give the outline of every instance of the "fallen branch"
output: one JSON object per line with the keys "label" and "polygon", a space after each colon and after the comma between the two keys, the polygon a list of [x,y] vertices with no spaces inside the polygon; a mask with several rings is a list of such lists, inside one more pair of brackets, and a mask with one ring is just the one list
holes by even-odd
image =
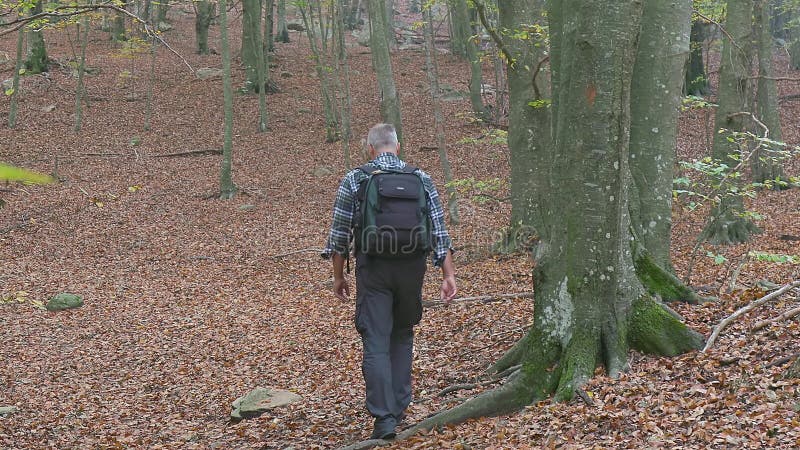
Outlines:
{"label": "fallen branch", "polygon": [[714,329],[705,346],[701,352],[705,353],[712,347],[722,330],[739,317],[745,314],[759,306],[795,288],[800,285],[800,280],[796,280],[783,286],[779,289],[758,299],[743,307],[721,321]]}
{"label": "fallen branch", "polygon": [[216,149],[212,149],[210,150],[198,150],[188,151],[173,153],[152,155],[152,157],[157,158],[182,157],[191,156],[221,155],[223,150]]}
{"label": "fallen branch", "polygon": [[763,321],[758,322],[752,327],[751,332],[758,331],[766,327],[772,323],[785,320],[800,315],[800,307],[798,307],[787,311],[778,316],[771,319],[761,320]]}
{"label": "fallen branch", "polygon": [[769,368],[785,364],[791,361],[797,357],[800,356],[800,353],[795,353],[795,354],[788,356],[780,358],[766,365],[765,368]]}
{"label": "fallen branch", "polygon": [[534,293],[530,292],[524,293],[514,293],[490,295],[470,297],[464,297],[453,299],[452,301],[448,302],[440,300],[426,300],[422,302],[423,307],[435,307],[457,302],[476,302],[487,303],[499,301],[507,299],[518,298],[533,298]]}
{"label": "fallen branch", "polygon": [[275,259],[300,253],[306,252],[310,252],[321,253],[325,250],[317,248],[304,248],[306,249],[302,249],[289,252],[270,256],[270,258]]}
{"label": "fallen branch", "polygon": [[442,397],[450,393],[462,390],[468,390],[483,386],[489,385],[495,383],[512,374],[521,368],[521,365],[515,365],[497,374],[486,380],[475,383],[466,383],[453,385],[443,389],[435,397]]}

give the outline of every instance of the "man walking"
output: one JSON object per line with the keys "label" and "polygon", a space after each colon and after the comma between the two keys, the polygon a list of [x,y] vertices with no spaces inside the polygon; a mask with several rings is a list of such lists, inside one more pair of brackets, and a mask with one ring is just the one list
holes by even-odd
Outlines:
{"label": "man walking", "polygon": [[[363,343],[362,371],[366,387],[366,407],[375,420],[371,439],[391,439],[395,437],[397,424],[402,421],[411,399],[411,373],[413,342],[413,326],[420,321],[422,313],[421,295],[426,263],[426,253],[431,252],[434,266],[441,267],[443,276],[441,298],[446,301],[453,300],[457,291],[452,258],[451,241],[444,224],[444,214],[438,194],[430,177],[424,172],[410,166],[398,158],[399,145],[394,127],[389,124],[378,124],[370,129],[367,140],[371,160],[369,164],[348,172],[339,186],[334,205],[333,220],[324,256],[332,258],[334,277],[333,291],[337,298],[345,300],[349,297],[350,287],[344,273],[351,237],[355,237],[356,277],[356,301],[355,324]],[[368,185],[384,174],[388,174],[374,187]],[[416,197],[414,184],[421,182],[422,188]],[[419,219],[423,220],[418,225],[403,227],[403,223],[413,223]],[[412,213],[403,205],[412,205]],[[378,224],[363,225],[372,220]]]}

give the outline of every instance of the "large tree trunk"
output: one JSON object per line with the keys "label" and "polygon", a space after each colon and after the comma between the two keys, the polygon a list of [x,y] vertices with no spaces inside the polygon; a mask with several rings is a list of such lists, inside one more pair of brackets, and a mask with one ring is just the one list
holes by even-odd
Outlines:
{"label": "large tree trunk", "polygon": [[630,151],[629,163],[636,189],[630,205],[632,222],[636,235],[658,265],[664,269],[672,271],[670,252],[673,175],[676,154],[677,119],[684,78],[684,70],[690,46],[690,17],[692,9],[692,0],[674,0],[670,1],[649,1],[645,3],[637,55],[632,78],[631,98]]}
{"label": "large tree trunk", "polygon": [[[557,89],[553,97],[555,107],[553,148],[544,171],[552,174],[542,220],[542,241],[535,253],[536,264],[534,272],[535,304],[533,326],[529,332],[503,361],[505,368],[518,362],[523,365],[502,387],[480,395],[455,408],[425,420],[408,433],[447,422],[459,422],[475,416],[510,412],[553,394],[556,400],[567,400],[593,375],[597,366],[602,366],[611,377],[626,369],[629,349],[662,355],[676,355],[702,346],[703,338],[685,326],[665,307],[649,295],[636,276],[631,245],[631,226],[628,212],[629,190],[633,189],[629,165],[629,141],[631,81],[642,9],[641,0],[609,0],[590,2],[567,0],[550,2],[549,18],[553,51],[560,52],[552,71]],[[668,95],[663,102],[674,101]]]}
{"label": "large tree trunk", "polygon": [[404,144],[402,136],[402,124],[400,100],[394,81],[389,45],[386,38],[387,34],[386,13],[384,0],[369,0],[370,36],[370,45],[373,67],[375,71],[379,89],[381,117],[384,122],[394,125],[401,147],[401,157],[403,156]]}
{"label": "large tree trunk", "polygon": [[[756,114],[767,129],[767,138],[777,141],[782,141],[782,134],[776,84],[774,79],[773,62],[773,39],[770,26],[769,0],[756,0],[754,10],[754,25],[757,43],[758,65],[758,72]],[[752,159],[752,170],[753,180],[757,182],[767,182],[776,189],[787,186],[777,181],[784,177],[780,158],[766,150],[760,148],[754,152]],[[761,136],[765,135],[765,130],[757,130]]]}
{"label": "large tree trunk", "polygon": [[[510,154],[511,178],[511,220],[508,234],[499,251],[513,251],[524,248],[529,244],[534,229],[540,228],[543,209],[541,194],[546,191],[548,180],[545,169],[550,149],[551,110],[549,106],[551,91],[545,61],[547,50],[543,39],[533,35],[528,39],[505,39],[504,46],[514,60],[507,68],[509,99],[509,118],[508,143]],[[508,0],[501,5],[499,11],[500,29],[515,30],[532,25],[546,25],[545,0]]]}
{"label": "large tree trunk", "polygon": [[[752,38],[752,24],[753,0],[728,0],[727,7],[726,33],[723,39],[718,94],[718,106],[715,118],[715,129],[712,156],[715,160],[725,163],[731,168],[737,166],[738,162],[730,156],[741,152],[737,145],[729,141],[730,133],[721,129],[736,132],[749,130],[747,124],[750,119],[741,113],[750,111],[749,100],[752,89],[750,78],[752,63],[749,51]],[[713,210],[711,219],[703,232],[704,238],[713,244],[732,244],[746,242],[757,229],[753,223],[743,217],[743,201],[740,197],[722,192],[720,202]]]}

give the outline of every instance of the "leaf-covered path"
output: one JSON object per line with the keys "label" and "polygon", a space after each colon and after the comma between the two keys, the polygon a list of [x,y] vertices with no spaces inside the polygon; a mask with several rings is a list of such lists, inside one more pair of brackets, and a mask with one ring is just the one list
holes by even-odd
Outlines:
{"label": "leaf-covered path", "polygon": [[[243,449],[333,448],[367,438],[372,423],[363,407],[359,338],[352,325],[353,306],[332,297],[330,267],[312,251],[273,256],[324,245],[334,189],[344,171],[339,144],[325,144],[317,84],[304,38],[293,32],[291,44],[279,44],[273,75],[283,91],[268,98],[270,132],[257,134],[257,97],[236,96],[233,178],[242,191],[231,202],[208,198],[217,190],[218,154],[156,159],[157,155],[222,147],[221,81],[196,79],[174,55],[159,50],[153,129],[143,131],[148,54],[124,58],[101,31],[92,30],[88,64],[101,72],[87,80],[90,105],[82,133],[73,134],[74,81],[67,59],[72,54],[64,34],[48,36],[49,53],[60,62],[49,75],[23,78],[18,129],[0,128],[0,161],[56,174],[64,181],[50,186],[4,185],[0,213],[0,331],[0,406],[15,405],[19,410],[0,419],[0,448],[232,448]],[[694,353],[669,360],[632,355],[631,370],[617,381],[599,377],[585,387],[593,403],[538,404],[517,415],[476,421],[395,444],[395,448],[682,447],[791,448],[800,446],[800,383],[779,378],[785,366],[768,363],[800,351],[798,319],[777,323],[751,335],[747,326],[798,304],[795,292],[735,323],[707,355]],[[476,390],[458,391],[438,398],[440,389],[472,381],[523,333],[533,307],[529,298],[487,303],[461,303],[428,309],[415,339],[415,400],[408,419],[414,422]],[[463,225],[451,229],[456,241],[460,296],[531,291],[530,262],[523,256],[490,256],[486,250],[508,219],[507,205],[467,198],[461,201]],[[798,277],[798,266],[741,259],[750,250],[799,255],[799,243],[780,236],[800,237],[800,199],[796,190],[761,195],[753,205],[765,215],[764,232],[752,245],[723,249],[730,263],[718,266],[703,255],[695,266],[692,282],[717,295],[742,260],[738,284],[752,287],[759,278],[781,283]],[[409,49],[394,55],[409,159],[442,180],[437,159],[422,53]],[[448,142],[456,179],[508,179],[508,150],[467,120],[468,101],[446,102]],[[354,131],[359,137],[380,118],[367,48],[352,47]],[[239,423],[229,422],[230,403],[256,386],[279,387],[301,394],[303,401]],[[709,334],[711,326],[762,292],[738,289],[715,303],[676,307],[696,330]],[[191,16],[173,12],[176,27],[164,37],[195,67],[219,67],[218,56],[194,56]],[[677,213],[674,246],[677,271],[683,276],[702,216]],[[703,114],[686,113],[679,151],[682,158],[694,157],[703,146]],[[83,308],[52,314],[35,306],[62,290],[82,294],[87,302]],[[466,91],[467,66],[444,54],[440,72],[455,89]],[[797,101],[784,103],[785,140],[800,143]],[[427,300],[438,296],[438,273],[429,272],[424,290]],[[782,95],[797,91],[797,84],[785,84]],[[235,83],[242,84],[244,74],[237,70]],[[0,100],[5,121],[8,100]],[[10,49],[12,36],[0,39]]]}

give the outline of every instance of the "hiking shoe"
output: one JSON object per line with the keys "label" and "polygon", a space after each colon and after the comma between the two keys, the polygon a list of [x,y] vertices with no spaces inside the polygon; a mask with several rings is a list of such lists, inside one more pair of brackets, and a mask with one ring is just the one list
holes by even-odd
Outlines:
{"label": "hiking shoe", "polygon": [[394,418],[390,416],[385,418],[376,418],[374,423],[374,427],[373,431],[371,435],[371,439],[377,439],[388,440],[396,438],[396,422]]}

